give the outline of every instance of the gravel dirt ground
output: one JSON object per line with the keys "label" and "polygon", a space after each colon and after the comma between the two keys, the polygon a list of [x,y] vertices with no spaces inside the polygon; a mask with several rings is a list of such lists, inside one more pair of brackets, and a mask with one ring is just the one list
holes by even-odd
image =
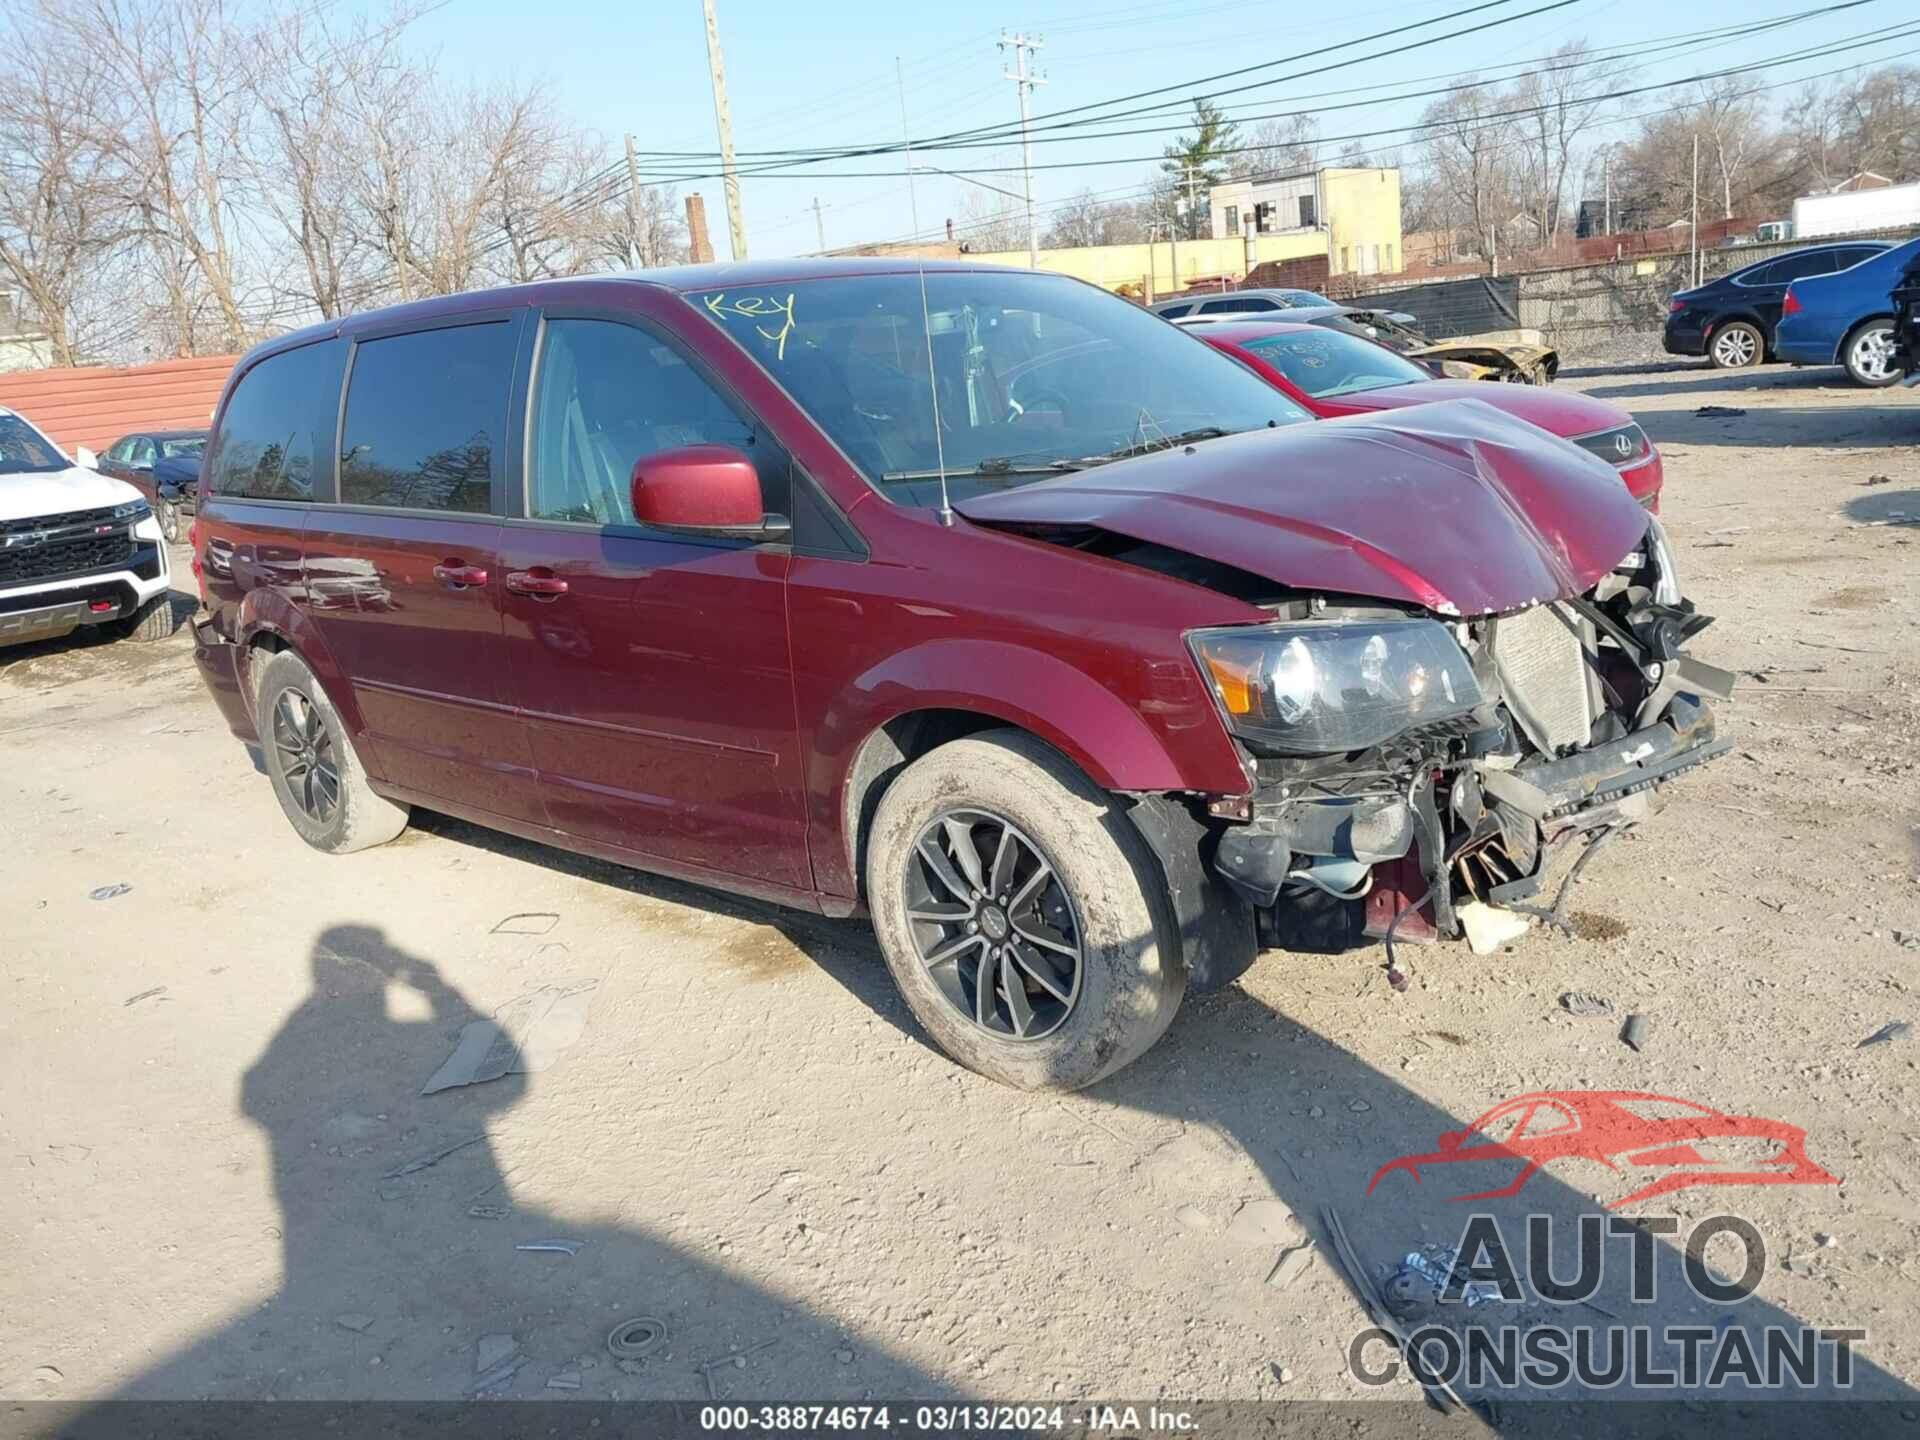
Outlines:
{"label": "gravel dirt ground", "polygon": [[[1457,947],[1411,950],[1412,989],[1393,995],[1374,949],[1340,957],[1270,955],[1225,994],[1195,999],[1149,1056],[1088,1093],[1061,1099],[1002,1090],[934,1053],[896,997],[865,926],[777,912],[424,815],[395,845],[337,859],[306,849],[200,687],[186,633],[155,647],[58,642],[0,655],[0,791],[7,841],[0,879],[0,1397],[455,1398],[471,1392],[562,1398],[1169,1397],[1228,1399],[1411,1397],[1407,1381],[1370,1389],[1348,1373],[1347,1344],[1368,1322],[1327,1243],[1330,1205],[1375,1274],[1421,1243],[1453,1244],[1476,1207],[1518,1239],[1524,1213],[1590,1213],[1619,1180],[1591,1161],[1547,1168],[1514,1198],[1465,1207],[1445,1166],[1366,1189],[1373,1170],[1525,1091],[1645,1090],[1805,1128],[1807,1153],[1839,1183],[1683,1190],[1624,1212],[1678,1216],[1656,1302],[1636,1305],[1613,1258],[1592,1306],[1495,1305],[1499,1318],[1864,1328],[1854,1392],[1920,1404],[1920,1040],[1860,1043],[1890,1021],[1920,1018],[1920,392],[1852,390],[1836,370],[1721,375],[1692,365],[1581,373],[1560,382],[1633,408],[1667,455],[1666,513],[1691,597],[1719,619],[1693,649],[1743,677],[1721,720],[1733,753],[1674,787],[1665,812],[1596,859],[1572,901],[1577,936],[1540,933],[1491,958]],[[1692,1223],[1725,1210],[1749,1219],[1768,1249],[1757,1295],[1734,1307],[1706,1306],[1672,1277]],[[568,981],[592,985],[537,1025],[529,1073],[423,1096],[468,1020],[552,1003]],[[637,1360],[609,1355],[608,1330],[637,1315],[662,1321],[665,1338]],[[1556,1004],[1566,990],[1606,996],[1613,1018],[1573,1018]],[[1638,1053],[1617,1035],[1629,1011],[1651,1023]],[[1740,1270],[1724,1239],[1705,1252],[1717,1270]]]}

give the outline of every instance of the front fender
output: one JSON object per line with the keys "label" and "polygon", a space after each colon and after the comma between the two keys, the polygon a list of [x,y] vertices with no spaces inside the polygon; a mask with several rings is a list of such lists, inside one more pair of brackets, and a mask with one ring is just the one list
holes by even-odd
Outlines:
{"label": "front fender", "polygon": [[[862,712],[861,729],[867,732],[913,710],[956,709],[989,715],[1033,733],[1064,753],[1104,790],[1145,792],[1190,789],[1244,790],[1247,782],[1240,773],[1197,775],[1177,761],[1136,710],[1096,680],[1054,655],[1022,645],[990,640],[946,639],[928,641],[891,656],[860,676],[851,688],[852,701]],[[1197,677],[1181,676],[1187,687],[1199,694]],[[1222,730],[1219,746],[1228,758],[1232,750]]]}

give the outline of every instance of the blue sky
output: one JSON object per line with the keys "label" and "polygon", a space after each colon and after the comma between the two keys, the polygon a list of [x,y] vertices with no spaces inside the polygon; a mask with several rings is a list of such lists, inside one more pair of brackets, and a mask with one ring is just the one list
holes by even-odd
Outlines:
{"label": "blue sky", "polygon": [[[910,127],[916,136],[1017,120],[1017,100],[995,43],[1003,27],[1045,36],[1037,67],[1047,80],[1031,101],[1036,116],[1146,89],[1176,85],[1175,99],[1208,74],[1271,61],[1461,9],[1475,0],[1406,0],[1341,7],[1287,5],[1271,0],[1203,0],[1179,6],[1140,0],[1036,0],[994,8],[716,0],[738,153],[792,147],[898,141],[902,133],[899,58]],[[451,0],[414,26],[415,41],[436,51],[452,76],[546,76],[576,118],[616,139],[631,130],[640,151],[710,151],[717,145],[699,0],[639,7],[602,0]],[[1562,8],[1460,39],[1421,44],[1403,54],[1229,97],[1248,111],[1313,107],[1309,92],[1383,85],[1374,103],[1325,116],[1322,134],[1342,134],[1412,123],[1425,102],[1392,94],[1457,72],[1519,65],[1574,39],[1614,46],[1790,14],[1822,0],[1576,0]],[[970,185],[944,176],[920,175],[910,190],[903,157],[897,154],[819,165],[817,174],[744,181],[744,210],[750,250],[757,257],[802,253],[817,248],[813,200],[819,198],[828,246],[905,236],[915,204],[923,233],[964,216]],[[1888,57],[1920,45],[1914,37],[1832,58],[1794,62],[1813,45],[1915,18],[1911,0],[1873,0],[1850,11],[1663,57],[1642,65],[1634,84],[1681,78],[1724,66],[1779,61],[1756,85]],[[1163,133],[1035,146],[1035,162],[1123,161],[1035,173],[1036,208],[1086,189],[1116,193],[1144,186],[1155,167],[1145,160],[1183,127],[1154,117],[1110,127],[1164,126]],[[988,184],[1019,191],[1018,146],[928,155],[920,162],[969,171]],[[1408,36],[1299,63],[1319,66],[1549,2],[1512,0],[1510,4]],[[680,187],[704,193],[716,251],[728,251],[720,184],[706,179]],[[1665,94],[1626,102],[1637,113],[1673,103]]]}

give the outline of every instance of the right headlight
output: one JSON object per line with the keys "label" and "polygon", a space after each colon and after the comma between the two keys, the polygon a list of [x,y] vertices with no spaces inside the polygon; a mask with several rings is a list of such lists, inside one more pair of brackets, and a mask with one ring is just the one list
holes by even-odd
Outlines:
{"label": "right headlight", "polygon": [[1458,716],[1480,704],[1484,698],[1462,649],[1441,623],[1424,619],[1292,623],[1195,631],[1187,639],[1232,731],[1260,748],[1287,754],[1319,755],[1366,749],[1416,725]]}
{"label": "right headlight", "polygon": [[1677,575],[1677,566],[1669,539],[1660,520],[1650,516],[1646,540],[1648,555],[1655,571],[1654,602],[1663,605],[1678,605],[1683,598]]}

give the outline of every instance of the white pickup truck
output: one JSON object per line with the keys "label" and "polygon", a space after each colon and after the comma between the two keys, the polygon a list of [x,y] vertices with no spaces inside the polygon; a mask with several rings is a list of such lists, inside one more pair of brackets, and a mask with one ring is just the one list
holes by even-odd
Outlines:
{"label": "white pickup truck", "polygon": [[136,488],[70,459],[41,432],[16,413],[0,407],[0,646],[57,637],[87,625],[108,626],[120,637],[153,640],[172,634],[174,627],[167,548],[147,500]]}

